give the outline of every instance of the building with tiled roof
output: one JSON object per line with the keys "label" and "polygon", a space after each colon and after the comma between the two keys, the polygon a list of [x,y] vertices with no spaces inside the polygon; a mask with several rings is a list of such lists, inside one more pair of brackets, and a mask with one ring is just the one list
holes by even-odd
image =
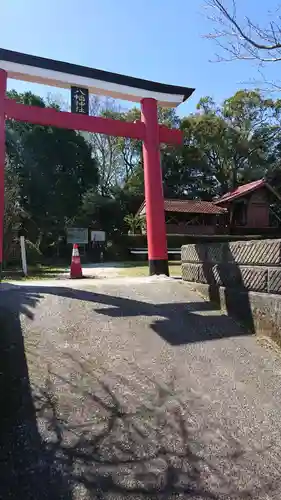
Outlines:
{"label": "building with tiled roof", "polygon": [[[227,209],[229,214],[229,226],[234,228],[263,229],[269,228],[272,224],[270,219],[274,219],[274,212],[271,206],[274,201],[280,201],[281,198],[278,192],[264,179],[260,179],[243,185],[225,194],[212,202],[217,206]],[[275,225],[278,225],[276,217],[275,219]]]}
{"label": "building with tiled roof", "polygon": [[[199,200],[165,199],[164,202],[164,207],[166,220],[167,234],[214,234],[220,219],[224,218],[227,213],[227,209],[216,205],[212,202],[210,202]],[[145,216],[146,212],[145,200],[138,210],[137,215],[141,216]]]}
{"label": "building with tiled roof", "polygon": [[[167,234],[212,234],[224,232],[230,232],[233,230],[237,233],[245,233],[248,229],[254,232],[260,229],[264,230],[268,229],[272,226],[271,215],[275,216],[272,207],[273,201],[281,201],[281,196],[264,178],[256,181],[245,184],[225,194],[219,198],[209,202],[200,200],[176,199],[165,199],[164,204],[167,232]],[[146,211],[145,200],[138,210],[137,215],[145,216]],[[275,218],[275,225],[277,225],[277,219]]]}

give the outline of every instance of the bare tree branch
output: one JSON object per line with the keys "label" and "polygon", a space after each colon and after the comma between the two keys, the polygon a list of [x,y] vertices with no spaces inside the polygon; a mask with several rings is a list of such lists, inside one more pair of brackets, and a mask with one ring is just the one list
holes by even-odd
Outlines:
{"label": "bare tree branch", "polygon": [[[279,13],[280,6],[276,9],[274,13],[268,13],[269,17],[268,23],[266,27],[262,27],[246,15],[245,22],[239,20],[237,16],[237,11],[236,0],[231,0],[232,7],[227,7],[225,0],[206,0],[206,4],[212,11],[208,18],[214,26],[214,30],[205,37],[215,40],[218,45],[231,56],[226,59],[219,55],[217,61],[234,60],[232,59],[255,60],[261,63],[277,62],[281,61],[281,17]],[[273,16],[273,21],[269,18]]]}

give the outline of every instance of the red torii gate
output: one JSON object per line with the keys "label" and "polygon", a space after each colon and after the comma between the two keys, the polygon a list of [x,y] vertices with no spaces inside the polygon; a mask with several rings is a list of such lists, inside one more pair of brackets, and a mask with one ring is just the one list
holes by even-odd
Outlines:
{"label": "red torii gate", "polygon": [[[37,124],[130,138],[142,140],[143,144],[143,153],[147,230],[149,269],[150,275],[159,274],[169,275],[161,165],[160,160],[160,142],[179,146],[182,142],[182,134],[180,130],[158,125],[157,108],[158,103],[164,107],[175,107],[193,94],[194,89],[158,83],[90,68],[2,49],[0,49],[0,264],[2,268],[3,256],[4,180],[5,152],[5,120],[10,119]],[[76,86],[87,89],[92,93],[141,103],[141,120],[134,123],[73,113],[57,111],[50,108],[42,108],[20,104],[6,97],[7,77],[16,79],[52,85],[63,88],[70,88]]]}

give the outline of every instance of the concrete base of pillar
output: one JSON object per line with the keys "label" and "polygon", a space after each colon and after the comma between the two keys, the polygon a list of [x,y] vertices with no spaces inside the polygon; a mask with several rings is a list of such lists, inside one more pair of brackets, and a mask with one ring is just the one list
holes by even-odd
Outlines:
{"label": "concrete base of pillar", "polygon": [[157,259],[153,260],[149,259],[149,272],[150,276],[155,275],[164,275],[169,276],[169,269],[168,260],[163,260]]}

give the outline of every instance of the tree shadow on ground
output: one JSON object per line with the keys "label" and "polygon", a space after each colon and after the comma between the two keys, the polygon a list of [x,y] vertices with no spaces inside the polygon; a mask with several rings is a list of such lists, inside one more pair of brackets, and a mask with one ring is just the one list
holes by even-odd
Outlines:
{"label": "tree shadow on ground", "polygon": [[[89,361],[68,356],[73,370],[69,377],[61,376],[58,371],[50,371],[43,387],[35,389],[34,396],[38,415],[49,432],[47,447],[49,452],[60,463],[60,467],[82,498],[112,500],[167,499],[184,498],[218,500],[251,499],[264,498],[265,491],[269,495],[277,486],[270,474],[259,476],[257,462],[262,469],[265,450],[244,448],[240,441],[220,427],[212,416],[206,417],[207,408],[199,395],[190,392],[183,401],[176,393],[173,380],[164,385],[150,379],[134,366],[136,381],[109,371],[103,373],[95,371]],[[68,392],[68,404],[62,400],[60,385]],[[147,390],[140,392],[138,383],[141,379]],[[81,400],[83,400],[83,412],[81,412]]]}
{"label": "tree shadow on ground", "polygon": [[71,498],[69,486],[66,480],[56,466],[41,437],[37,425],[36,414],[32,398],[28,371],[20,320],[20,314],[25,314],[31,321],[33,317],[32,309],[35,308],[40,296],[36,292],[22,295],[14,294],[12,308],[3,306],[3,300],[0,307],[0,499],[21,499],[32,500],[51,499],[58,500]]}
{"label": "tree shadow on ground", "polygon": [[[20,313],[32,318],[34,309],[44,293],[102,304],[110,307],[96,310],[101,314],[116,316],[162,316],[161,320],[155,320],[150,326],[165,339],[165,323],[169,322],[169,336],[176,328],[175,320],[181,316],[182,326],[200,311],[209,311],[210,305],[203,302],[193,303],[187,309],[185,304],[149,304],[134,300],[61,287],[50,288],[41,287],[15,287],[10,292],[10,302],[0,306],[1,343],[0,347],[1,365],[1,408],[0,412],[1,438],[0,448],[1,466],[0,499],[68,499],[131,500],[150,499],[173,500],[177,498],[224,500],[264,498],[262,493],[272,491],[277,486],[270,477],[258,478],[252,455],[263,454],[259,450],[245,451],[241,443],[218,428],[215,418],[208,415],[209,410],[200,397],[191,393],[182,400],[176,392],[173,382],[163,385],[134,367],[130,381],[118,373],[100,373],[94,363],[65,354],[68,377],[61,373],[59,368],[49,368],[47,378],[31,389],[20,320]],[[197,338],[185,341],[211,340],[209,336],[198,334]],[[194,320],[194,330],[198,327],[197,316]],[[202,319],[205,326],[210,319]],[[218,338],[218,332],[214,332],[213,338]],[[170,343],[180,343],[170,339]]]}
{"label": "tree shadow on ground", "polygon": [[28,298],[29,293],[46,294],[54,295],[75,300],[90,302],[97,305],[104,305],[104,308],[99,307],[93,309],[93,312],[114,318],[146,316],[153,318],[149,327],[166,341],[172,345],[178,345],[196,342],[209,341],[217,339],[243,335],[248,335],[248,331],[242,327],[230,317],[217,311],[215,305],[210,302],[201,301],[188,303],[181,302],[163,303],[154,304],[138,300],[121,297],[94,291],[88,291],[59,286],[51,287],[41,285],[39,286],[24,286],[19,293],[26,295]]}

